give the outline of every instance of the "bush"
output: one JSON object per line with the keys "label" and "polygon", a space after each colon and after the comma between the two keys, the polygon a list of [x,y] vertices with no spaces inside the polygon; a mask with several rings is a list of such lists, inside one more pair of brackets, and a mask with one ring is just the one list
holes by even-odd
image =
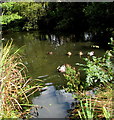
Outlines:
{"label": "bush", "polygon": [[85,60],[86,64],[81,64],[77,63],[76,65],[82,66],[83,67],[82,70],[85,71],[86,75],[86,79],[85,77],[87,85],[87,86],[91,86],[99,84],[98,85],[101,83],[105,84],[106,82],[110,82],[113,78],[113,65],[110,59],[112,55],[110,52],[111,51],[107,51],[104,56],[105,57],[99,57],[93,56],[86,58],[84,58],[84,62]]}

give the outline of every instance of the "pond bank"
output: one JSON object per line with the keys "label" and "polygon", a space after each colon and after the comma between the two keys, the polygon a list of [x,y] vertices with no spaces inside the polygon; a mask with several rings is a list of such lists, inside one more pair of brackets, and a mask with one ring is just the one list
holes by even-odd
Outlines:
{"label": "pond bank", "polygon": [[[65,100],[65,96],[63,95],[67,93],[61,94],[61,91],[66,83],[66,82],[63,76],[57,71],[57,67],[64,64],[70,64],[74,67],[77,62],[82,62],[82,58],[79,56],[79,52],[82,51],[84,55],[82,57],[86,56],[88,52],[93,51],[94,51],[97,56],[102,56],[104,53],[106,51],[100,48],[99,49],[93,48],[90,46],[94,43],[88,42],[83,42],[65,41],[65,40],[60,44],[58,46],[58,41],[50,41],[50,39],[44,40],[40,40],[39,37],[39,33],[37,32],[16,32],[14,35],[14,33],[3,35],[3,36],[5,39],[5,41],[9,40],[12,38],[14,41],[14,45],[15,49],[19,48],[23,46],[24,46],[20,51],[20,53],[22,56],[24,64],[27,66],[28,70],[28,75],[32,77],[34,79],[39,77],[37,76],[41,76],[48,75],[48,77],[44,78],[43,79],[45,83],[52,83],[52,86],[49,86],[46,91],[42,92],[40,96],[36,93],[33,98],[33,103],[35,104],[39,104],[41,107],[46,102],[48,103],[46,107],[47,108],[51,108],[51,110],[56,109],[58,113],[58,115],[54,115],[55,117],[59,117],[59,116],[63,117],[67,115],[67,109],[69,109],[70,104],[68,100],[64,101],[66,102],[60,103]],[[39,113],[39,117],[46,117],[45,115],[46,112],[48,114],[46,109],[42,108],[42,109],[38,111],[41,111],[41,113]],[[70,51],[72,54],[69,58],[66,54]],[[50,51],[54,52],[53,53],[52,56],[46,53]],[[54,117],[50,115],[49,113],[49,117]],[[49,102],[51,101],[52,103]],[[44,98],[44,102],[43,100]]]}

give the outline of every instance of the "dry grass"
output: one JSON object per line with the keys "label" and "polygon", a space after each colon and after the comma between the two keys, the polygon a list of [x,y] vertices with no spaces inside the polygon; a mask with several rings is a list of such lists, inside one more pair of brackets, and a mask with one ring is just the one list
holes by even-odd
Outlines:
{"label": "dry grass", "polygon": [[78,98],[82,99],[81,102],[82,100],[82,104],[79,104],[75,107],[78,107],[72,111],[71,114],[73,115],[70,117],[74,119],[75,118],[85,119],[89,119],[87,114],[88,112],[90,116],[91,115],[93,114],[93,117],[91,119],[103,119],[103,118],[107,119],[107,120],[112,118],[113,116],[112,100],[112,90],[113,92],[111,85],[112,84],[109,84],[107,85],[103,87],[103,86],[99,89],[98,89],[96,94],[95,97],[86,96],[86,91],[80,94],[81,95],[77,94],[81,97]]}
{"label": "dry grass", "polygon": [[23,111],[23,106],[31,106],[29,101],[28,98],[31,94],[31,92],[33,93],[38,90],[41,86],[37,85],[31,86],[31,84],[30,83],[34,81],[30,79],[27,79],[26,72],[26,67],[22,62],[20,57],[17,53],[17,50],[14,54],[10,54],[10,53],[12,46],[12,42],[10,43],[6,43],[8,44],[4,47],[1,60],[0,61],[0,90],[1,94],[0,101],[1,106],[0,109],[0,118],[18,118],[22,117],[23,114],[26,114],[26,111]]}

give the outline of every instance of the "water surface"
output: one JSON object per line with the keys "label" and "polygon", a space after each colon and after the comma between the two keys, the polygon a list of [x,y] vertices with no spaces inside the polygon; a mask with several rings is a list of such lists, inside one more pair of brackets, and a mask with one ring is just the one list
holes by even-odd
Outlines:
{"label": "water surface", "polygon": [[[93,51],[94,51],[96,56],[101,56],[103,55],[105,51],[104,50],[99,48],[100,49],[93,48],[90,46],[94,43],[88,42],[75,42],[75,40],[70,41],[70,39],[63,36],[58,39],[55,35],[49,35],[51,36],[46,35],[42,35],[37,32],[17,32],[13,33],[5,34],[3,36],[5,39],[5,41],[13,39],[14,41],[14,45],[15,49],[17,49],[21,47],[20,51],[20,55],[21,53],[24,64],[27,66],[28,70],[28,75],[32,77],[34,79],[40,76],[42,76],[47,75],[48,77],[41,78],[46,82],[44,83],[50,83],[52,84],[47,86],[47,87],[40,95],[36,93],[32,101],[33,101],[34,104],[39,104],[37,105],[43,106],[43,108],[39,110],[39,117],[38,115],[35,117],[43,118],[65,118],[66,115],[67,117],[67,110],[71,108],[71,104],[74,99],[73,99],[71,94],[69,93],[65,93],[65,92],[62,87],[65,83],[65,80],[61,73],[57,72],[57,67],[62,65],[65,64],[71,64],[73,67],[78,62],[82,63],[83,62],[82,58],[79,56],[79,52],[82,51],[84,55],[82,57],[86,57],[88,52]],[[70,51],[73,54],[69,58],[66,54]],[[54,54],[50,55],[49,56],[48,52],[52,52]],[[35,110],[31,111],[34,112],[34,111]],[[35,112],[34,115],[35,116]]]}

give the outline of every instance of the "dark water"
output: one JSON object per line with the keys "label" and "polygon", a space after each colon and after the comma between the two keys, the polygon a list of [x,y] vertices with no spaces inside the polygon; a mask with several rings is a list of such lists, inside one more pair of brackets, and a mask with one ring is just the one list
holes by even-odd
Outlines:
{"label": "dark water", "polygon": [[[14,41],[14,45],[15,49],[17,49],[21,47],[20,52],[22,55],[24,63],[28,68],[28,75],[32,77],[33,79],[38,77],[39,76],[49,75],[46,77],[42,78],[45,82],[47,86],[43,92],[42,92],[39,97],[36,93],[35,95],[32,101],[33,101],[34,104],[39,104],[37,105],[43,106],[43,108],[39,110],[39,115],[32,110],[32,114],[33,113],[35,117],[44,118],[64,118],[67,114],[67,110],[71,108],[71,103],[74,101],[71,94],[69,93],[65,93],[65,91],[61,87],[65,84],[65,80],[61,73],[57,72],[57,67],[64,64],[70,64],[75,67],[75,63],[79,62],[83,62],[82,58],[80,58],[79,53],[81,50],[84,54],[85,55],[81,57],[86,57],[87,53],[91,51],[94,51],[96,56],[101,56],[103,55],[105,51],[104,50],[99,48],[100,49],[93,48],[91,47],[92,43],[90,42],[74,42],[75,40],[70,41],[70,38],[64,37],[63,36],[58,39],[55,35],[42,35],[37,32],[16,32],[14,33],[4,34],[3,36],[5,39],[5,41],[13,39]],[[69,58],[66,54],[69,50],[72,54]],[[52,52],[54,54],[50,55],[49,56],[48,52]]]}

